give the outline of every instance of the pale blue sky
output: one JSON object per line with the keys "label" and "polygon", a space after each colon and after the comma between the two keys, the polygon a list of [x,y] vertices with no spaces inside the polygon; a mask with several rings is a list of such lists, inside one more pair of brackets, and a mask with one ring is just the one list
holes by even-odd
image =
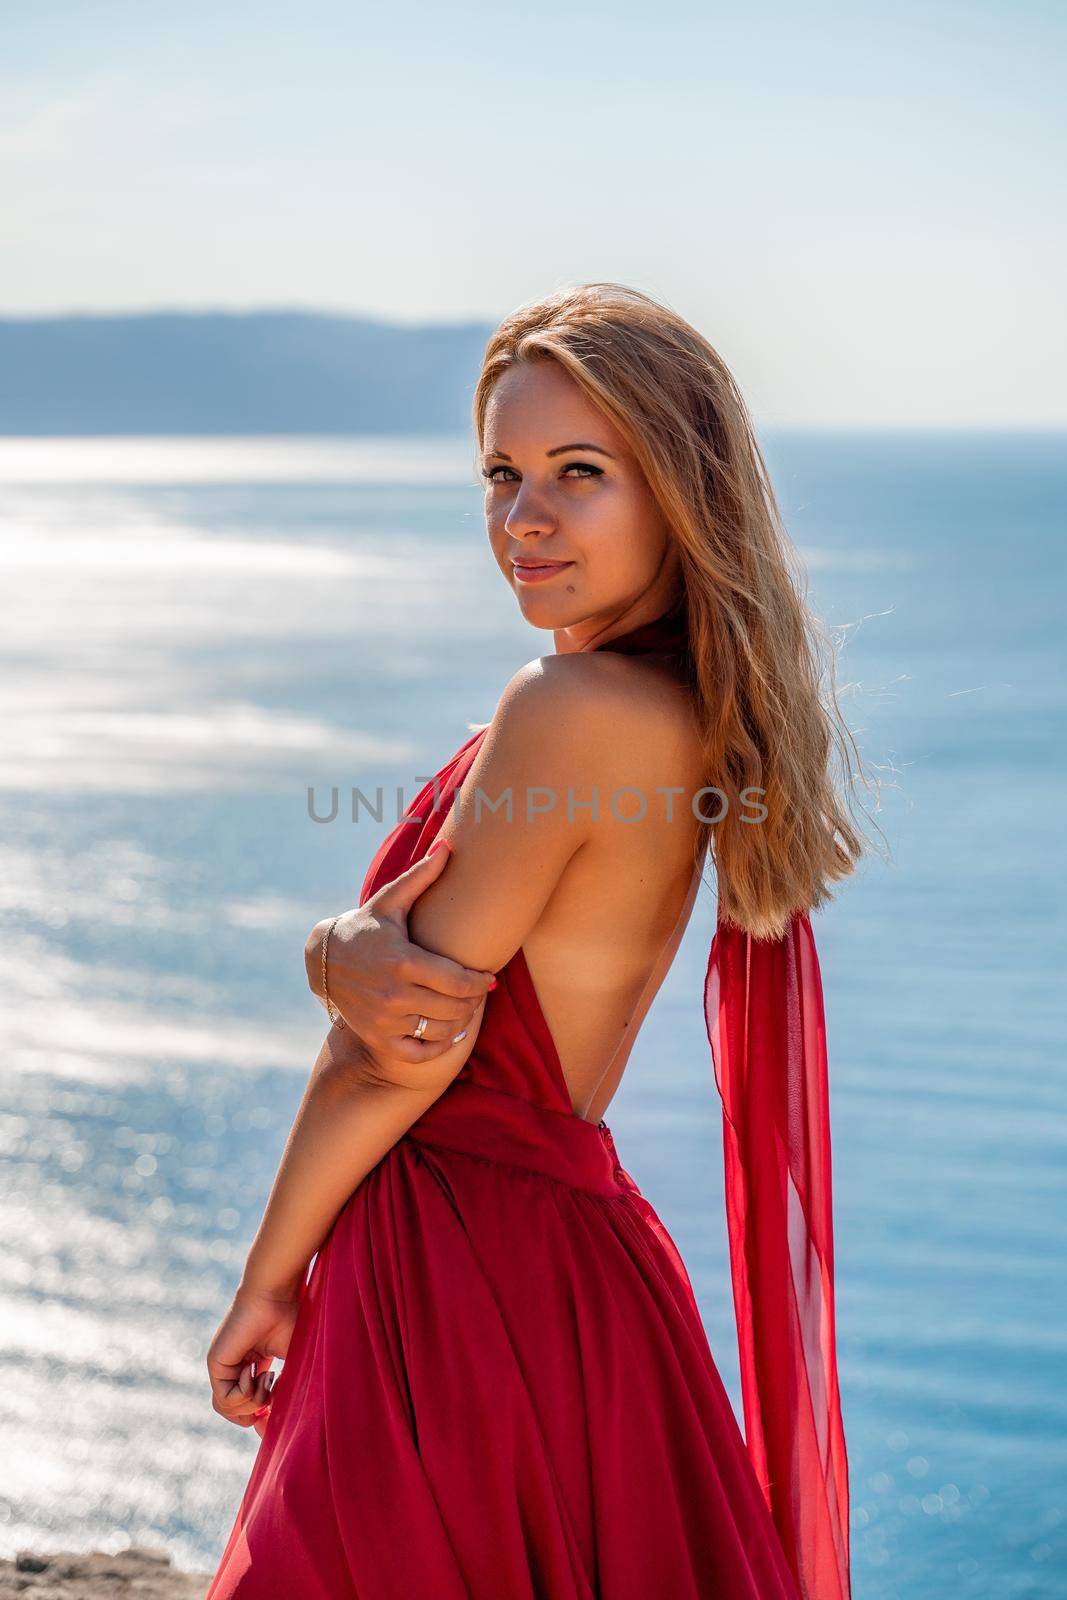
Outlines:
{"label": "pale blue sky", "polygon": [[518,6],[303,3],[33,3],[0,21],[0,313],[137,308],[306,306],[413,320],[491,319],[560,283],[613,277],[660,296],[697,324],[730,362],[759,420],[772,423],[1066,424],[1062,90],[1067,8],[1061,4],[891,0],[881,3],[606,3]]}

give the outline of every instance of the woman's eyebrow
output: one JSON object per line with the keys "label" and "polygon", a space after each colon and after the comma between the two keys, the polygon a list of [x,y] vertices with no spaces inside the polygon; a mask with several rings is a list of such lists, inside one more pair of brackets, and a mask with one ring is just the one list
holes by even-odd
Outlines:
{"label": "woman's eyebrow", "polygon": [[[601,446],[588,442],[578,442],[555,447],[545,452],[546,456],[551,457],[570,451],[583,450],[601,454],[610,459],[617,459]],[[485,453],[506,461],[511,461],[511,457],[501,450],[489,450]]]}

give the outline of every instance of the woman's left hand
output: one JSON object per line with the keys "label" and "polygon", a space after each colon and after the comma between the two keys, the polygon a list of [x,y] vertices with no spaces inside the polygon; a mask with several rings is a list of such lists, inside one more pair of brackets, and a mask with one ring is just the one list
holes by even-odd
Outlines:
{"label": "woman's left hand", "polygon": [[270,1368],[273,1357],[285,1358],[300,1305],[300,1290],[268,1291],[240,1285],[210,1345],[206,1359],[214,1410],[240,1427],[254,1426],[262,1437],[269,1414],[270,1391],[275,1375]]}

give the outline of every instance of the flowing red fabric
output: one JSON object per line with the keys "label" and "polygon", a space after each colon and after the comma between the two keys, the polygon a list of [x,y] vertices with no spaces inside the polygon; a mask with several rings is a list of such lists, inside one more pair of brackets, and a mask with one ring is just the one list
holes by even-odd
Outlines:
{"label": "flowing red fabric", "polygon": [[[578,1115],[522,947],[498,972],[471,1055],[452,1084],[355,1188],[314,1259],[247,1487],[206,1600],[589,1600],[841,1600],[847,1593],[845,1476],[834,1372],[825,1073],[814,948],[802,938],[761,949],[718,929],[708,972],[709,1031],[728,1120],[728,1206],[748,1444],[717,1372],[685,1265],[663,1222],[621,1162],[609,1127]],[[415,799],[369,863],[359,903],[427,853],[477,756],[484,729],[467,739]],[[684,620],[672,613],[601,647],[622,652],[679,655],[685,647]]]}
{"label": "flowing red fabric", "polygon": [[809,917],[795,912],[786,935],[777,940],[758,940],[720,917],[710,952],[705,985],[705,1014],[723,1108],[726,1203],[747,1446],[804,1600],[849,1600],[848,1472],[836,1363],[830,1140],[826,1043],[821,975]]}

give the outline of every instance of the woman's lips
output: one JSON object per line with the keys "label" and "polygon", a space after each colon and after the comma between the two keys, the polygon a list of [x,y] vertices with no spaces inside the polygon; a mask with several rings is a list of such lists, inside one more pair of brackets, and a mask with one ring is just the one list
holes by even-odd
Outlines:
{"label": "woman's lips", "polygon": [[544,581],[565,570],[575,563],[569,562],[535,563],[512,563],[516,580],[523,583],[535,583]]}

